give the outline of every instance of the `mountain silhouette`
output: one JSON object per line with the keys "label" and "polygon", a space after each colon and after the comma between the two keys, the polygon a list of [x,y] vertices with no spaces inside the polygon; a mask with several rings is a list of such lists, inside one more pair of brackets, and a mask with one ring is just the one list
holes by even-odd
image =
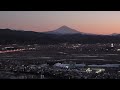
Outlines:
{"label": "mountain silhouette", "polygon": [[119,36],[120,34],[116,33],[112,33],[112,34],[109,35],[111,36]]}
{"label": "mountain silhouette", "polygon": [[62,26],[59,28],[55,30],[46,32],[46,33],[53,34],[78,34],[82,33],[78,31],[69,27],[64,25],[65,26]]}
{"label": "mountain silhouette", "polygon": [[[84,34],[68,27],[64,26],[63,26],[59,28],[54,31],[54,34],[53,32],[51,33],[44,33],[29,31],[18,30],[4,29],[0,29],[0,42],[1,46],[3,44],[11,44],[15,43],[22,44],[51,44],[68,43],[84,43],[82,44],[87,43],[87,44],[100,43],[119,43],[120,41],[120,34],[114,36],[113,34],[113,36],[109,35],[100,35],[88,34]],[[60,35],[58,34],[59,32],[60,34]],[[63,32],[64,30],[64,34]]]}

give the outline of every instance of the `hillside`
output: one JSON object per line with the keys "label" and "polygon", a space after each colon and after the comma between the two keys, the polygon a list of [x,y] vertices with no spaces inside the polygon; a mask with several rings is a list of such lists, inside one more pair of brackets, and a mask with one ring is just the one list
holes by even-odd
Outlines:
{"label": "hillside", "polygon": [[9,44],[13,43],[26,44],[32,44],[36,43],[41,44],[51,44],[66,43],[66,42],[71,43],[91,43],[89,44],[94,43],[120,43],[120,38],[119,36],[103,35],[85,35],[80,33],[74,34],[67,34],[59,35],[54,34],[42,33],[30,31],[22,31],[18,30],[4,29],[0,29],[0,44]]}

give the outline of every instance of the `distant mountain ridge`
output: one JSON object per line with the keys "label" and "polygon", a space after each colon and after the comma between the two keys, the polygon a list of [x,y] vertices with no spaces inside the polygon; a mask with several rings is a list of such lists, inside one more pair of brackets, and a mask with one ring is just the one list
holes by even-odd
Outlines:
{"label": "distant mountain ridge", "polygon": [[116,33],[112,33],[112,34],[109,35],[111,36],[120,36],[120,34]]}
{"label": "distant mountain ridge", "polygon": [[53,34],[78,34],[82,33],[74,29],[68,28],[70,27],[63,25],[65,26],[62,26],[59,28],[55,30],[46,32],[44,33]]}
{"label": "distant mountain ridge", "polygon": [[70,35],[75,34],[88,35],[96,35],[98,34],[87,33],[81,32],[76,30],[64,25],[65,26],[62,26],[59,28],[55,30],[44,32],[43,33],[49,34],[53,34],[62,35],[69,34]]}
{"label": "distant mountain ridge", "polygon": [[[86,33],[75,31],[77,30],[72,29],[65,26],[64,27],[61,27],[54,31],[56,31],[56,32],[49,33],[39,32],[18,30],[4,29],[0,29],[0,44],[10,44],[14,43],[25,44],[51,44],[68,43],[86,43],[90,44],[97,43],[120,43],[120,34],[110,35],[99,35]],[[62,32],[65,30],[66,32],[65,33],[65,34]],[[66,31],[68,30],[69,29],[71,31]],[[60,29],[62,28],[62,30]],[[65,29],[67,29],[67,30],[66,30]],[[57,32],[57,35],[56,33]]]}

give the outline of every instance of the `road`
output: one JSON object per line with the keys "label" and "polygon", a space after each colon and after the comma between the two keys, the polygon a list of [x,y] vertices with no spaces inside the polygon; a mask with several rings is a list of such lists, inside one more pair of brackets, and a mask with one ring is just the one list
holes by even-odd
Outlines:
{"label": "road", "polygon": [[15,52],[24,51],[26,49],[15,49],[17,50],[12,50],[0,51],[0,55],[2,53],[10,53]]}

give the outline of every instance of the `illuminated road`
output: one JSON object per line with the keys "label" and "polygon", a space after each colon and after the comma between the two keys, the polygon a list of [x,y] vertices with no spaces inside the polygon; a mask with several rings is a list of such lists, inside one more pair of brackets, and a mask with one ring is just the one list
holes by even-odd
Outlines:
{"label": "illuminated road", "polygon": [[15,49],[17,50],[12,50],[0,51],[0,55],[2,53],[8,53],[15,52],[24,51],[26,49]]}

